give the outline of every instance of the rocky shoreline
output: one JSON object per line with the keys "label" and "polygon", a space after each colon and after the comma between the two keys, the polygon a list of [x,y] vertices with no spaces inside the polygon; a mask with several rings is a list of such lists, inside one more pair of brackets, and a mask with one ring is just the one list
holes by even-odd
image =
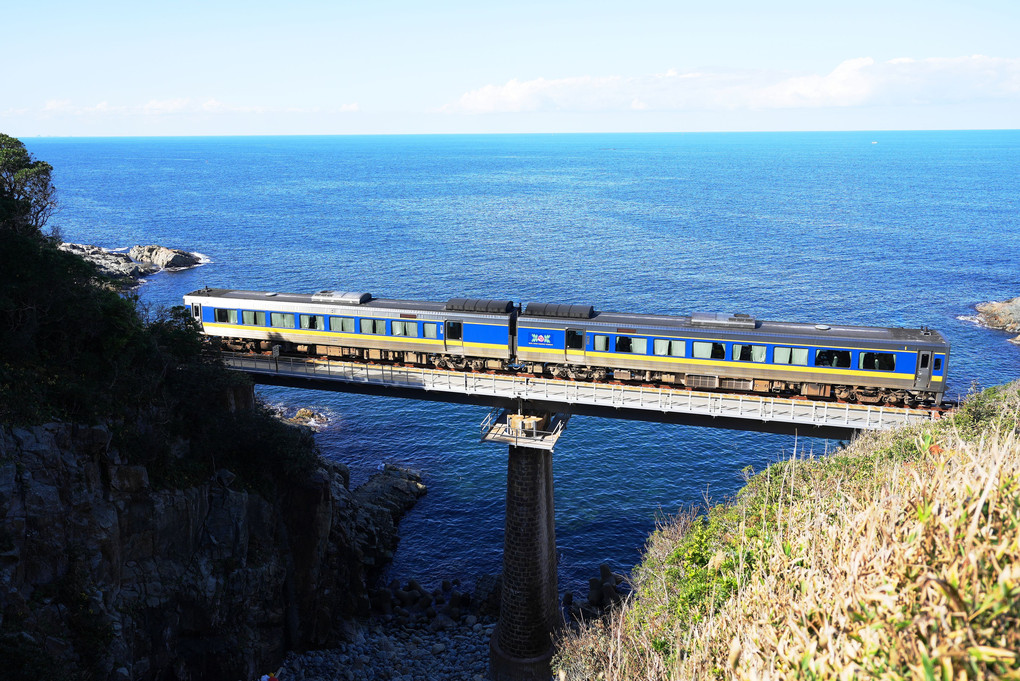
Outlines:
{"label": "rocky shoreline", "polygon": [[[489,643],[498,619],[501,594],[501,578],[497,575],[480,576],[471,594],[458,591],[459,580],[444,581],[440,587],[429,591],[413,580],[402,586],[395,582],[371,592],[372,618],[349,622],[342,634],[344,641],[328,649],[289,653],[277,676],[282,681],[409,681],[423,679],[454,681],[482,681],[488,678]],[[607,564],[601,564],[599,577],[590,578],[587,600],[575,600],[570,591],[563,596],[562,611],[567,623],[589,622],[605,616],[624,602],[631,588],[623,575],[613,572]]]}
{"label": "rocky shoreline", "polygon": [[[1015,334],[1020,334],[1020,296],[1012,299],[1000,302],[994,301],[978,304],[976,308],[978,312],[978,322],[990,328],[1000,330]],[[1020,344],[1020,335],[1008,340],[1012,343]]]}
{"label": "rocky shoreline", "polygon": [[60,250],[71,252],[96,265],[103,274],[116,280],[137,283],[138,280],[161,270],[176,271],[192,268],[202,264],[203,260],[200,255],[177,249],[173,249],[158,245],[134,246],[126,253],[115,251],[92,245],[82,244],[64,243],[59,246]]}
{"label": "rocky shoreline", "polygon": [[328,649],[289,654],[277,675],[281,681],[417,681],[421,679],[442,679],[452,681],[481,681],[487,678],[489,644],[496,622],[495,616],[478,616],[471,613],[455,621],[447,616],[439,615],[430,623],[419,621],[400,623],[400,616],[380,616],[373,619],[350,623],[344,635],[345,642]]}

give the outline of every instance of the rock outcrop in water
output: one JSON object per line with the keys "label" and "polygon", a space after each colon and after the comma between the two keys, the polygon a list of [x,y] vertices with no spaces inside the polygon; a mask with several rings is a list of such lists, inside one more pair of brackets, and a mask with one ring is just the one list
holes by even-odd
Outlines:
{"label": "rock outcrop in water", "polygon": [[201,262],[197,255],[182,250],[156,245],[135,246],[130,249],[129,256],[136,261],[153,264],[162,269],[183,269],[198,266]]}
{"label": "rock outcrop in water", "polygon": [[301,483],[282,486],[272,499],[241,486],[231,472],[222,469],[205,483],[180,489],[154,488],[146,467],[127,463],[114,449],[109,428],[54,423],[30,428],[0,428],[0,656],[8,673],[15,664],[42,678],[59,678],[74,670],[96,679],[249,679],[278,664],[287,650],[327,645],[342,617],[369,612],[369,587],[396,548],[396,521],[426,491],[418,475],[390,466],[352,493],[345,466],[324,462]]}
{"label": "rock outcrop in water", "polygon": [[201,265],[201,259],[195,254],[180,250],[156,245],[142,246],[135,246],[126,253],[116,252],[93,245],[65,243],[58,246],[62,250],[74,253],[96,265],[103,274],[117,280],[132,281],[152,274],[162,269],[179,270]]}
{"label": "rock outcrop in water", "polygon": [[[988,302],[977,305],[978,316],[981,323],[991,328],[1002,330],[1015,334],[1020,332],[1020,296],[1012,299],[1000,302]],[[1020,336],[1011,339],[1009,341],[1020,345]]]}
{"label": "rock outcrop in water", "polygon": [[115,279],[138,279],[158,271],[159,267],[153,264],[136,262],[125,253],[113,252],[97,246],[82,244],[65,243],[58,246],[61,250],[73,253],[96,265],[103,274]]}

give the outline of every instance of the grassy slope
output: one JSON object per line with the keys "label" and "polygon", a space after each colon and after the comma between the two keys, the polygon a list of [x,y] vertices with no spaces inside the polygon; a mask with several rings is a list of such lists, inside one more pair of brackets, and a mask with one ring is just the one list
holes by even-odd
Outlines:
{"label": "grassy slope", "polygon": [[917,427],[862,437],[830,457],[786,460],[751,478],[732,504],[716,506],[703,516],[686,515],[671,520],[650,538],[643,563],[635,571],[636,595],[610,621],[594,623],[562,640],[555,664],[562,679],[839,678],[1020,679],[1020,381],[973,396],[954,416]]}

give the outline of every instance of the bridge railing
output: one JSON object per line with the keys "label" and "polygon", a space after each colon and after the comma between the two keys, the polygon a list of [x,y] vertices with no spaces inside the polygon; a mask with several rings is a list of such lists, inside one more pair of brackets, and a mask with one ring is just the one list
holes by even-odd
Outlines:
{"label": "bridge railing", "polygon": [[319,360],[224,353],[224,361],[232,368],[252,373],[276,374],[427,391],[455,392],[469,395],[608,407],[767,421],[835,426],[860,430],[876,430],[936,418],[938,413],[917,409],[815,401],[780,397],[706,392],[693,390],[582,382],[514,375],[490,374],[326,360]]}

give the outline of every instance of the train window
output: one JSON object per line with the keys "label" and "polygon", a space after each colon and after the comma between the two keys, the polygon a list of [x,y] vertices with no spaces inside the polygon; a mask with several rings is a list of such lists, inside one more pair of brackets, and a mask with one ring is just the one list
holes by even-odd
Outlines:
{"label": "train window", "polygon": [[266,313],[263,311],[256,311],[242,310],[242,324],[250,326],[266,326]]}
{"label": "train window", "polygon": [[274,312],[270,314],[270,326],[282,328],[295,328],[295,315],[291,313],[278,313]]}
{"label": "train window", "polygon": [[386,335],[386,324],[385,320],[369,319],[360,319],[360,329],[361,333],[365,334]]}
{"label": "train window", "polygon": [[928,368],[929,364],[930,356],[927,354],[922,354],[921,357],[920,368],[924,369]]}
{"label": "train window", "polygon": [[303,314],[299,316],[300,328],[305,329],[321,330],[325,329],[325,320],[324,316],[318,315],[307,315]]}
{"label": "train window", "polygon": [[738,361],[765,362],[766,358],[766,346],[762,345],[752,345],[734,344],[733,349],[733,359]]}
{"label": "train window", "polygon": [[438,324],[434,323],[424,323],[423,326],[424,333],[424,337],[430,339],[437,339]]}
{"label": "train window", "polygon": [[933,370],[937,372],[942,370],[942,358],[940,357],[936,357],[934,361],[933,368]]}
{"label": "train window", "polygon": [[350,317],[332,317],[330,320],[330,330],[335,332],[350,333],[355,333],[355,319]]}
{"label": "train window", "polygon": [[668,355],[678,357],[685,357],[685,342],[680,340],[654,339],[653,346],[653,351],[655,355],[665,356]]}
{"label": "train window", "polygon": [[608,352],[608,336],[604,335],[594,335],[594,350],[600,352]]}
{"label": "train window", "polygon": [[647,354],[647,339],[638,337],[620,336],[616,336],[615,347],[616,352],[639,354]]}
{"label": "train window", "polygon": [[447,340],[462,340],[463,327],[462,322],[456,321],[446,321],[446,334]]}
{"label": "train window", "polygon": [[703,342],[696,341],[692,343],[693,349],[693,357],[701,359],[725,359],[725,347],[723,343]]}
{"label": "train window", "polygon": [[815,360],[815,366],[823,367],[848,368],[851,366],[851,352],[847,350],[822,349],[816,351]]}
{"label": "train window", "polygon": [[237,324],[237,311],[233,309],[224,309],[214,308],[215,320],[218,323],[222,323]]}
{"label": "train window", "polygon": [[896,355],[892,353],[861,352],[859,362],[859,368],[863,370],[871,370],[894,371]]}
{"label": "train window", "polygon": [[774,350],[773,362],[777,364],[782,364],[807,366],[809,353],[807,348],[776,347]]}
{"label": "train window", "polygon": [[584,343],[584,332],[572,329],[567,329],[566,334],[566,349],[580,350],[583,349]]}
{"label": "train window", "polygon": [[195,319],[201,319],[201,306],[198,304],[192,304],[192,314]]}
{"label": "train window", "polygon": [[417,322],[391,321],[392,335],[397,336],[418,337],[418,327]]}

